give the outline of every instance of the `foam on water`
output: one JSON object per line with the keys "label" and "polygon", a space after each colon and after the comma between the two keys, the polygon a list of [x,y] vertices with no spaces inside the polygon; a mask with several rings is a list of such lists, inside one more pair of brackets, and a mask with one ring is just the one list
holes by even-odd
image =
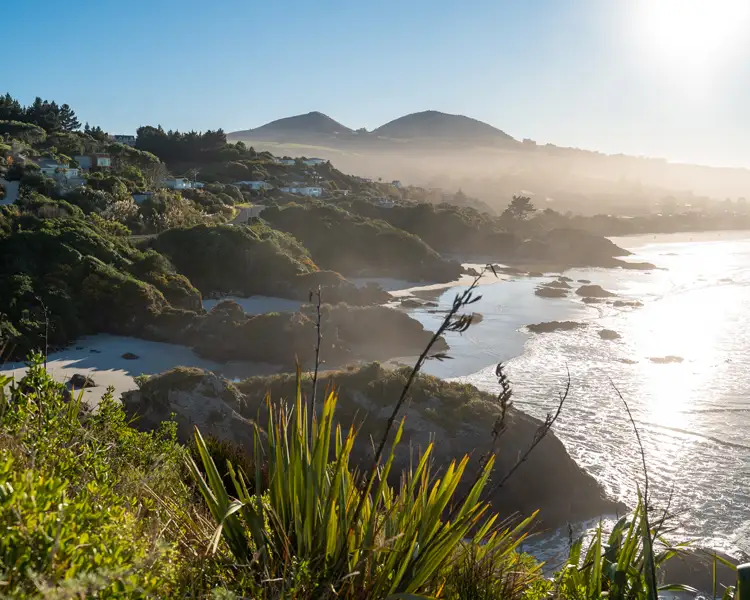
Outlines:
{"label": "foam on water", "polygon": [[[465,334],[449,338],[455,360],[428,364],[428,373],[469,382],[486,391],[496,391],[495,362],[506,361],[518,408],[540,417],[553,407],[570,371],[571,393],[556,430],[575,460],[594,475],[611,495],[633,505],[638,481],[642,483],[640,456],[631,425],[615,386],[628,402],[644,442],[655,502],[664,503],[671,494],[677,536],[701,539],[703,543],[732,552],[750,550],[750,389],[750,233],[685,236],[652,236],[614,240],[635,252],[634,261],[649,261],[664,269],[650,272],[589,269],[565,273],[575,279],[587,279],[617,293],[620,298],[643,301],[643,308],[615,308],[610,305],[584,305],[577,299],[541,299],[532,293],[539,281],[523,279],[482,287],[483,299],[471,308],[485,317]],[[522,329],[525,324],[554,320],[575,320],[588,323],[584,329],[530,336]],[[434,327],[442,315],[417,310],[413,315],[429,327]],[[620,340],[604,341],[597,333],[604,328],[615,330],[622,336]],[[649,359],[677,355],[683,361],[661,365]],[[441,296],[441,305],[448,305],[456,292],[454,288]]]}

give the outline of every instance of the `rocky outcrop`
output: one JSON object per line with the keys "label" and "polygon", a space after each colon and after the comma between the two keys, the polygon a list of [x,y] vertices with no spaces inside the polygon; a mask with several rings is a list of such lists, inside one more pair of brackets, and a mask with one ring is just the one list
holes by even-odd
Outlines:
{"label": "rocky outcrop", "polygon": [[[216,306],[207,314],[196,317],[185,337],[187,342],[199,355],[221,362],[237,360],[256,361],[291,367],[298,361],[305,368],[311,368],[315,354],[317,308],[308,304],[298,313],[272,313],[250,316],[234,301],[223,301]],[[330,305],[326,304],[321,307],[321,354],[329,365],[339,365],[358,360],[386,360],[394,356],[418,355],[433,336],[421,323],[402,311],[382,306],[355,307],[344,304]],[[449,347],[442,337],[435,347],[435,351],[445,351]]]}
{"label": "rocky outcrop", "polygon": [[564,289],[552,288],[543,286],[536,289],[534,293],[539,297],[548,298],[563,298],[567,297],[567,293]]}
{"label": "rocky outcrop", "polygon": [[599,335],[602,339],[607,340],[615,340],[621,338],[620,334],[615,331],[607,329],[603,329],[599,331]]}
{"label": "rocky outcrop", "polygon": [[584,323],[569,321],[553,321],[549,322],[545,322],[536,324],[531,324],[527,326],[527,329],[533,333],[539,334],[542,333],[548,333],[558,331],[569,331],[579,329],[585,327]]}
{"label": "rocky outcrop", "polygon": [[629,301],[617,300],[613,302],[612,306],[616,308],[620,308],[627,307],[635,308],[642,307],[643,303],[637,300]]}
{"label": "rocky outcrop", "polygon": [[598,285],[594,284],[592,285],[582,285],[576,290],[576,294],[583,297],[604,298],[613,297],[617,295],[604,289]]}
{"label": "rocky outcrop", "polygon": [[[405,417],[404,436],[398,448],[392,475],[392,483],[397,485],[401,470],[408,468],[416,453],[434,440],[433,454],[436,468],[444,468],[455,458],[470,454],[473,462],[467,473],[467,480],[472,479],[478,458],[492,446],[492,427],[500,413],[496,398],[469,385],[443,381],[433,377],[420,375],[411,390],[410,402],[403,412]],[[556,435],[550,433],[501,489],[492,490],[488,498],[501,515],[522,514],[527,515],[538,509],[544,526],[552,527],[625,510],[624,506],[610,500],[596,480],[574,462]],[[363,466],[369,466],[372,456],[371,438],[379,441],[387,420],[408,376],[409,368],[390,370],[374,363],[355,370],[323,373],[318,383],[318,394],[334,385],[338,393],[337,418],[344,428],[354,423],[361,428],[355,448],[356,460]],[[516,409],[510,409],[506,422],[507,428],[498,442],[495,473],[492,480],[499,481],[516,463],[520,454],[529,446],[541,422]],[[237,384],[246,401],[244,414],[254,418],[263,407],[267,392],[274,399],[284,398],[288,401],[294,398],[296,384],[294,375],[285,374],[267,377],[254,377]],[[303,394],[309,397],[311,385],[309,378],[302,385]],[[258,422],[264,423],[262,411]]]}
{"label": "rocky outcrop", "polygon": [[140,389],[126,392],[122,396],[123,406],[128,417],[134,419],[133,425],[141,430],[148,431],[156,429],[164,422],[173,418],[177,424],[177,435],[180,442],[187,444],[192,440],[194,426],[198,427],[204,437],[210,436],[220,440],[225,440],[243,448],[252,449],[253,431],[252,421],[240,415],[243,404],[242,396],[232,384],[211,372],[196,368],[179,367],[161,374],[151,376],[141,382]]}

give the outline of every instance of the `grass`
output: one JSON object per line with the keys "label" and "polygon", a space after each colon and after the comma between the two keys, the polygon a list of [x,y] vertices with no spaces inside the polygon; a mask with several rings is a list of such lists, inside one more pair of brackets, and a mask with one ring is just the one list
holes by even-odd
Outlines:
{"label": "grass", "polygon": [[119,404],[108,394],[95,414],[85,410],[79,394],[70,395],[44,371],[41,355],[34,355],[24,378],[16,383],[5,377],[0,381],[0,559],[0,598],[297,598],[410,598],[539,600],[543,598],[580,599],[651,600],[667,590],[691,590],[674,584],[653,588],[647,565],[652,561],[659,568],[684,550],[685,544],[671,545],[662,533],[665,523],[642,503],[608,533],[599,526],[590,542],[573,541],[566,564],[550,579],[542,575],[541,564],[518,550],[534,517],[514,522],[497,515],[482,498],[492,476],[491,456],[463,496],[456,493],[461,480],[467,477],[468,457],[458,458],[438,472],[429,446],[402,474],[399,485],[388,485],[388,476],[404,427],[401,419],[368,492],[350,459],[360,431],[337,425],[337,394],[330,390],[321,398],[322,416],[311,418],[304,403],[299,373],[289,408],[267,399],[266,420],[256,425],[253,453],[195,434],[195,443],[187,448],[175,441],[176,424],[168,422],[148,434],[131,428]]}

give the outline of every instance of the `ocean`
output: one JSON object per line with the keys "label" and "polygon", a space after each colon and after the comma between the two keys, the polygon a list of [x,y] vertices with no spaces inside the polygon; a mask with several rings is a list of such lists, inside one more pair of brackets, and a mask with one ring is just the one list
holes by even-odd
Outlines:
{"label": "ocean", "polygon": [[[533,295],[536,286],[555,277],[522,278],[483,285],[477,291],[483,298],[470,308],[484,318],[465,333],[448,335],[453,360],[427,363],[427,373],[469,383],[489,392],[497,392],[495,365],[503,361],[513,386],[515,407],[540,418],[553,409],[570,373],[571,391],[555,431],[574,459],[600,481],[608,493],[632,506],[643,483],[642,462],[634,432],[616,388],[628,403],[644,444],[653,502],[658,509],[670,504],[672,539],[697,541],[699,545],[729,552],[750,552],[750,231],[611,238],[615,243],[635,253],[626,260],[651,262],[659,268],[653,271],[578,269],[564,273],[575,280],[585,279],[617,294],[619,300],[639,300],[643,307],[614,307],[609,303],[586,305],[573,293],[566,299],[544,299]],[[527,324],[556,320],[571,320],[586,323],[582,329],[533,335],[524,330]],[[442,315],[420,308],[409,312],[429,329],[435,329]],[[439,297],[440,308],[448,307],[460,287],[446,290]],[[604,328],[616,331],[621,339],[603,340],[598,333]]]}

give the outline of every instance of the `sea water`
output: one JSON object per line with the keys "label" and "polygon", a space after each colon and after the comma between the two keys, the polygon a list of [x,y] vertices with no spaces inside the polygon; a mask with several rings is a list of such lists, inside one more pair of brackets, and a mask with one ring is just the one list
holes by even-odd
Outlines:
{"label": "sea water", "polygon": [[[658,508],[671,503],[673,538],[698,540],[701,545],[731,552],[750,552],[750,231],[613,238],[614,242],[635,254],[627,260],[651,262],[660,268],[653,271],[586,269],[565,272],[569,278],[589,280],[618,295],[616,299],[642,301],[643,308],[613,307],[611,303],[586,305],[573,292],[581,284],[574,280],[569,299],[547,299],[534,296],[535,286],[554,277],[516,279],[482,286],[478,291],[483,298],[470,308],[484,317],[464,334],[448,335],[453,360],[427,363],[427,373],[471,383],[486,391],[497,392],[495,365],[503,361],[513,385],[515,406],[539,418],[554,408],[570,373],[571,391],[555,430],[573,458],[600,481],[608,493],[632,506],[644,482],[640,451],[619,391],[629,406],[644,444],[653,501]],[[527,324],[555,320],[573,320],[586,324],[582,329],[534,335],[523,329]],[[442,315],[419,308],[411,313],[431,330],[436,327]],[[440,309],[448,308],[458,289],[444,291],[439,298]],[[603,340],[598,333],[604,328],[616,331],[621,339]]]}

